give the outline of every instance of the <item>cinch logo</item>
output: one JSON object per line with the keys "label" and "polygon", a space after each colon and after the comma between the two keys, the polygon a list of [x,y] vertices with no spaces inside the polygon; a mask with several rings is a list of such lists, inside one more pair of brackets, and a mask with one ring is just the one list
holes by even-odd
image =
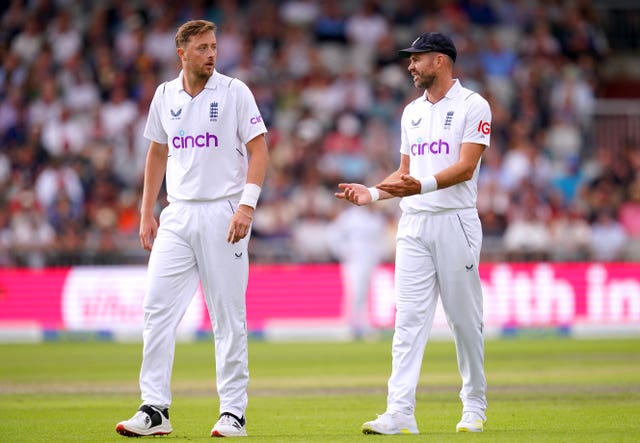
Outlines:
{"label": "cinch logo", "polygon": [[262,122],[262,118],[259,114],[258,116],[253,117],[250,119],[250,123],[253,125],[253,124],[257,124]]}
{"label": "cinch logo", "polygon": [[483,133],[481,134],[487,135],[489,134],[491,129],[491,125],[489,122],[485,122],[481,120],[479,123],[477,130],[477,131]]}
{"label": "cinch logo", "polygon": [[417,141],[419,142],[410,146],[411,154],[415,156],[420,155],[425,155],[425,149],[429,152],[434,154],[438,154],[442,153],[449,154],[449,144],[441,139],[437,141],[421,143],[421,139]]}
{"label": "cinch logo", "polygon": [[178,136],[172,138],[172,144],[174,148],[178,149],[197,148],[201,148],[218,147],[218,137],[215,135],[208,132],[204,134],[194,135],[196,136],[187,135],[183,135],[185,134],[184,130],[181,130]]}

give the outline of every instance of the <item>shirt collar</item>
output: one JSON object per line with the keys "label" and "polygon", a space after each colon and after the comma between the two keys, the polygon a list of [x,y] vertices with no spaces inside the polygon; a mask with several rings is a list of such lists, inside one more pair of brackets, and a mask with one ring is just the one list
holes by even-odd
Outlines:
{"label": "shirt collar", "polygon": [[[455,81],[454,83],[446,93],[444,98],[451,99],[453,99],[460,91],[462,87],[460,83],[459,79],[454,79]],[[423,95],[423,101],[428,101],[427,96],[427,92],[426,89]]]}
{"label": "shirt collar", "polygon": [[[217,88],[217,82],[215,78],[218,74],[215,68],[212,74],[207,81],[204,88],[207,89],[212,89],[212,90]],[[183,70],[180,70],[178,77],[179,91],[185,91],[184,86],[183,80],[184,72]]]}

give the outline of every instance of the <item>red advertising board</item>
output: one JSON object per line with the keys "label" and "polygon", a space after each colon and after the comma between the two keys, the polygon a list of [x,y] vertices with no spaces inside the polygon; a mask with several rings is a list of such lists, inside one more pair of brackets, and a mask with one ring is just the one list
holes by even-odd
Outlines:
{"label": "red advertising board", "polygon": [[[561,328],[623,326],[629,331],[640,333],[640,264],[632,263],[601,264],[593,263],[541,263],[529,264],[485,263],[480,269],[485,301],[484,306],[485,327],[501,331],[517,328],[557,327]],[[146,267],[109,266],[38,270],[0,269],[0,330],[11,328],[35,328],[60,331],[102,331],[138,335],[142,327],[142,303],[146,282]],[[308,265],[304,264],[288,264],[266,265],[256,264],[251,267],[247,299],[248,326],[251,331],[262,331],[282,322],[295,321],[301,324],[323,321],[333,325],[343,322],[345,301],[341,285],[340,268],[335,264]],[[394,319],[393,266],[385,265],[378,269],[373,277],[368,316],[375,326],[392,329]],[[201,292],[198,291],[180,326],[186,334],[211,330]],[[434,330],[447,330],[444,314],[439,306],[434,323]]]}

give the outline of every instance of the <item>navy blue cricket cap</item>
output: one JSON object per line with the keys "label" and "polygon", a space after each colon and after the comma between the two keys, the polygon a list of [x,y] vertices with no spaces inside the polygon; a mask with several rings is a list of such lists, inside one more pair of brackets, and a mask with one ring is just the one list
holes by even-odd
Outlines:
{"label": "navy blue cricket cap", "polygon": [[448,36],[437,32],[428,32],[421,35],[412,42],[411,47],[400,50],[399,54],[404,57],[410,57],[412,53],[431,52],[438,52],[449,56],[455,62],[457,54],[457,51],[453,42]]}

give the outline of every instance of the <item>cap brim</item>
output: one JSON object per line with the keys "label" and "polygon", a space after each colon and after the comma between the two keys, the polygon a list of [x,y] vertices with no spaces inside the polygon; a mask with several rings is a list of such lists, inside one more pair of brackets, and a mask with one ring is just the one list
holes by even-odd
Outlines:
{"label": "cap brim", "polygon": [[402,49],[398,51],[399,55],[403,56],[404,57],[408,57],[412,54],[417,53],[430,52],[432,51],[422,49],[412,48],[414,47],[410,47],[408,48]]}

